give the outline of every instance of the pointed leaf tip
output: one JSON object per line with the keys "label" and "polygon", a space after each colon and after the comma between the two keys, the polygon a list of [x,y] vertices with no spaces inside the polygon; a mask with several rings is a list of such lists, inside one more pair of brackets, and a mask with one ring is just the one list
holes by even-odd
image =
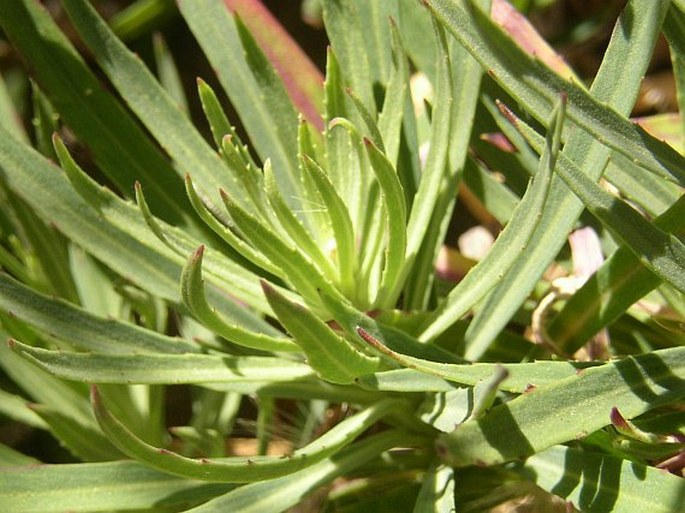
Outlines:
{"label": "pointed leaf tip", "polygon": [[612,424],[617,430],[622,431],[629,431],[631,430],[626,420],[620,412],[617,407],[612,407],[610,415],[610,419]]}
{"label": "pointed leaf tip", "polygon": [[205,246],[206,245],[202,244],[194,251],[193,256],[194,261],[201,261],[203,257]]}
{"label": "pointed leaf tip", "polygon": [[260,284],[264,294],[268,297],[273,296],[275,292],[275,290],[266,280],[262,279],[260,279]]}
{"label": "pointed leaf tip", "polygon": [[516,126],[518,123],[518,117],[514,114],[512,110],[507,107],[504,103],[499,100],[496,100],[496,104],[500,111],[507,119],[512,125]]}
{"label": "pointed leaf tip", "polygon": [[359,336],[366,342],[377,348],[381,347],[383,346],[379,340],[377,339],[363,328],[357,325],[356,330]]}
{"label": "pointed leaf tip", "polygon": [[100,409],[102,406],[101,397],[98,390],[97,385],[93,384],[90,388],[90,400],[92,405],[94,409]]}

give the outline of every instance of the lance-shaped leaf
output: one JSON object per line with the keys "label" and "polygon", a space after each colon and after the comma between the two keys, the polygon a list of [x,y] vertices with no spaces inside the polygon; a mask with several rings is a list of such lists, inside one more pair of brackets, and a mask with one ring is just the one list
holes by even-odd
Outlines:
{"label": "lance-shaped leaf", "polygon": [[[276,276],[279,276],[279,271],[269,260],[240,238],[214,216],[204,204],[195,188],[190,175],[186,175],[185,181],[187,194],[194,209],[207,226],[227,243],[232,249],[252,263]],[[146,220],[149,218],[145,216]]]}
{"label": "lance-shaped leaf", "polygon": [[391,69],[382,110],[378,118],[378,129],[385,147],[384,152],[390,162],[397,165],[405,111],[407,105],[409,86],[409,67],[396,22],[391,17],[390,25],[393,65]]}
{"label": "lance-shaped leaf", "polygon": [[[606,191],[594,182],[562,153],[555,171],[572,191],[582,200],[588,210],[596,216],[614,235],[618,239],[626,244],[633,252],[640,262],[657,275],[681,291],[685,293],[685,245],[675,236],[660,229],[655,223],[651,223],[633,208],[619,198]],[[507,115],[522,133],[532,147],[539,151],[542,146],[541,137],[528,125],[509,111]]]}
{"label": "lance-shaped leaf", "polygon": [[275,357],[245,356],[240,357],[198,354],[177,355],[80,353],[48,350],[34,347],[12,340],[10,344],[11,349],[54,375],[67,379],[92,383],[152,384],[207,383],[243,383],[273,381],[275,382],[295,380],[312,376],[312,370],[304,364]]}
{"label": "lance-shaped leaf", "polygon": [[317,188],[324,204],[329,217],[336,244],[335,251],[337,258],[340,284],[342,289],[346,291],[354,291],[355,274],[358,264],[354,230],[350,215],[345,204],[326,174],[316,162],[307,156],[302,155],[303,167]]}
{"label": "lance-shaped leaf", "polygon": [[53,299],[38,293],[14,280],[3,273],[0,277],[0,307],[14,317],[28,323],[49,335],[91,351],[119,353],[128,352],[179,353],[192,353],[200,351],[198,345],[187,340],[167,336],[133,325],[110,319],[100,318],[79,307],[60,299]]}
{"label": "lance-shaped leaf", "polygon": [[322,108],[322,86],[323,78],[320,71],[303,50],[265,6],[262,2],[253,0],[224,0],[226,5],[237,13],[253,35],[280,76],[286,89],[296,108],[306,116],[319,129],[323,127],[320,112]]}
{"label": "lance-shaped leaf", "polygon": [[[0,5],[0,22],[4,31],[29,63],[34,77],[48,96],[62,118],[76,134],[93,152],[94,158],[103,171],[119,188],[126,195],[130,194],[132,184],[137,179],[149,183],[152,208],[170,222],[190,221],[183,197],[182,184],[168,160],[117,100],[107,92],[45,10],[35,0],[25,0],[9,5]],[[82,107],[74,110],[74,104]]]}
{"label": "lance-shaped leaf", "polygon": [[[685,159],[668,145],[650,136],[645,130],[601,103],[583,88],[565,80],[528,54],[510,40],[503,30],[492,21],[489,16],[469,0],[427,0],[425,3],[436,17],[510,95],[526,107],[540,121],[544,123],[553,107],[560,92],[567,92],[569,99],[568,115],[570,120],[616,151],[622,153],[642,167],[677,183],[685,184]],[[655,10],[658,15],[655,19],[660,25],[668,5],[667,1],[651,3],[637,9]],[[629,13],[642,23],[645,13]],[[642,53],[651,52],[652,45],[640,49]],[[643,30],[655,31],[653,26],[643,26]]]}
{"label": "lance-shaped leaf", "polygon": [[373,80],[363,32],[359,9],[352,0],[326,0],[323,4],[323,18],[327,33],[330,39],[332,48],[338,58],[348,85],[357,93],[361,101],[368,109],[377,112],[372,89]]}
{"label": "lance-shaped leaf", "polygon": [[302,348],[307,358],[307,362],[324,380],[339,384],[351,384],[356,377],[376,371],[379,365],[378,359],[366,356],[352,346],[345,338],[335,334],[329,326],[304,307],[288,300],[265,282],[261,282],[265,295],[278,319],[294,338],[296,343]]}
{"label": "lance-shaped leaf", "polygon": [[299,250],[263,224],[254,216],[237,205],[226,193],[222,193],[222,198],[231,218],[240,232],[277,267],[281,269],[284,274],[293,286],[306,300],[312,304],[318,303],[317,289],[321,289],[336,297],[342,297],[329,280],[323,276],[317,267]]}
{"label": "lance-shaped leaf", "polygon": [[385,152],[385,149],[383,139],[376,121],[357,94],[351,88],[347,88],[346,92],[352,101],[368,131],[369,137],[380,150],[381,152]]}
{"label": "lance-shaped leaf", "polygon": [[676,403],[685,397],[685,348],[679,347],[653,352],[582,370],[569,377],[535,388],[511,401],[494,407],[477,420],[466,421],[451,433],[440,437],[438,441],[438,453],[450,464],[456,467],[477,464],[490,465],[528,456],[554,445],[583,437],[609,424],[612,409],[617,406],[626,418],[632,418],[659,406]]}
{"label": "lance-shaped leaf", "polygon": [[282,351],[298,351],[297,346],[284,337],[271,336],[261,333],[252,332],[234,323],[230,323],[212,308],[207,301],[202,274],[202,262],[204,250],[204,246],[199,246],[197,250],[190,256],[181,274],[181,297],[184,304],[194,316],[208,328],[233,343],[254,349],[273,352]]}
{"label": "lance-shaped leaf", "polygon": [[[544,269],[551,263],[567,240],[568,234],[582,213],[583,205],[558,177],[554,177],[546,207],[523,258],[516,262],[478,310],[466,334],[470,346],[474,348],[469,356],[475,358],[488,346],[520,307],[538,282]],[[639,92],[639,84],[652,57],[652,52],[667,5],[663,2],[642,2],[638,0],[630,0],[616,23],[601,65],[590,89],[596,100],[605,103],[612,108],[612,115],[619,113],[626,116],[630,113]],[[577,129],[569,132],[563,151],[571,158],[594,180],[599,180],[611,154],[610,148],[606,146],[594,135]],[[526,107],[532,110],[541,99],[535,93],[525,97]],[[520,101],[525,101],[518,95],[524,87],[521,83],[521,88],[508,89]],[[545,77],[543,88],[551,84],[543,73],[539,78]],[[541,111],[535,116],[541,119],[546,115]],[[510,65],[506,61],[499,64],[506,67]],[[628,30],[631,35],[628,39],[624,36]],[[630,62],[631,66],[626,67],[624,62]],[[515,45],[506,46],[506,51]]]}
{"label": "lance-shaped leaf", "polygon": [[61,412],[57,408],[41,404],[34,404],[29,407],[46,422],[50,429],[51,434],[57,438],[70,452],[85,461],[104,461],[121,459],[124,455],[111,444],[98,428],[96,424],[91,421],[88,425],[84,425],[72,417]]}
{"label": "lance-shaped leaf", "polygon": [[187,169],[192,169],[196,180],[211,195],[213,205],[219,205],[218,191],[221,186],[244,198],[244,192],[238,181],[233,177],[224,175],[227,179],[219,182],[216,169],[219,164],[219,159],[186,116],[181,113],[168,93],[163,89],[143,62],[132,54],[126,47],[112,32],[86,0],[66,0],[64,6],[74,26],[93,53],[94,57],[127,103],[160,144],[177,163]]}
{"label": "lance-shaped leaf", "polygon": [[241,33],[231,14],[221,0],[211,0],[200,2],[183,0],[177,3],[181,13],[210,62],[249,136],[252,145],[264,161],[269,157],[278,173],[279,186],[288,198],[299,196],[296,155],[292,149],[297,147],[297,115],[282,84],[271,66],[243,28]]}
{"label": "lance-shaped leaf", "polygon": [[[380,185],[381,193],[385,207],[385,215],[388,237],[385,254],[385,263],[379,293],[383,306],[390,307],[394,306],[396,300],[395,296],[401,288],[401,282],[399,278],[405,257],[407,233],[406,228],[406,206],[404,192],[396,172],[391,163],[387,158],[373,142],[365,138],[364,142],[372,168]],[[385,297],[387,293],[389,297]]]}
{"label": "lance-shaped leaf", "polygon": [[0,469],[0,475],[4,484],[0,491],[0,503],[9,511],[16,513],[60,513],[67,511],[86,513],[116,509],[125,510],[154,510],[161,504],[181,507],[198,503],[229,491],[234,486],[221,483],[208,483],[180,478],[163,473],[132,461],[120,461],[103,463],[53,464],[29,465],[12,468],[8,467]]}
{"label": "lance-shaped leaf", "polygon": [[361,328],[383,344],[398,352],[422,358],[445,362],[457,362],[462,360],[452,353],[436,345],[422,343],[406,332],[387,325],[356,309],[352,304],[345,300],[341,301],[321,291],[320,296],[323,304],[333,318],[351,338],[352,342],[357,340],[360,345],[360,349],[364,350],[365,344],[358,339],[358,328]]}
{"label": "lance-shaped leaf", "polygon": [[685,488],[685,481],[677,476],[638,462],[620,459],[613,456],[564,446],[554,446],[529,458],[521,470],[523,474],[537,484],[541,488],[572,502],[575,507],[586,513],[599,513],[610,511],[617,513],[631,513],[637,511],[648,511],[652,513],[678,513],[682,511]]}
{"label": "lance-shaped leaf", "polygon": [[228,511],[239,511],[243,513],[281,513],[285,509],[295,506],[320,487],[378,457],[385,451],[399,445],[404,446],[421,440],[413,440],[404,432],[392,430],[369,437],[310,467],[280,478],[245,485],[233,491],[186,512],[189,513],[222,513]]}
{"label": "lance-shaped leaf", "polygon": [[294,243],[308,255],[311,260],[319,267],[324,275],[330,280],[335,280],[338,276],[338,271],[333,265],[329,257],[324,254],[321,248],[312,237],[298,217],[287,204],[278,188],[271,166],[267,163],[264,167],[264,180],[266,192],[269,202],[279,222],[286,231]]}
{"label": "lance-shaped leaf", "polygon": [[173,474],[193,479],[224,482],[250,482],[271,479],[301,470],[333,455],[349,444],[364,431],[401,404],[396,400],[385,400],[371,406],[348,418],[311,443],[289,455],[275,456],[236,457],[217,459],[194,459],[185,457],[164,449],[154,447],[140,440],[106,409],[101,399],[97,387],[92,387],[91,398],[96,417],[102,428],[114,444],[131,457],[139,460],[154,468]]}
{"label": "lance-shaped leaf", "polygon": [[[509,375],[497,386],[502,390],[517,393],[522,393],[536,387],[543,386],[574,375],[584,368],[593,364],[574,364],[570,362],[552,361],[540,361],[529,363],[496,363],[463,363],[459,364],[441,363],[406,355],[392,350],[362,328],[358,328],[358,332],[361,338],[383,354],[396,361],[405,367],[438,377],[444,380],[465,385],[473,386],[491,377],[503,368]],[[384,387],[393,383],[393,379],[415,379],[412,374],[396,376],[382,376],[389,373],[381,373],[374,375],[380,377]],[[370,376],[362,378],[362,382],[373,382]],[[390,373],[397,373],[400,371],[390,371]]]}
{"label": "lance-shaped leaf", "polygon": [[222,139],[227,135],[236,136],[235,131],[228,119],[214,90],[201,78],[197,78],[198,95],[202,106],[203,111],[207,120],[217,149],[220,148]]}
{"label": "lance-shaped leaf", "polygon": [[506,272],[521,255],[535,230],[545,205],[550,187],[553,169],[556,164],[565,112],[565,98],[562,96],[553,115],[546,141],[545,150],[540,160],[538,171],[530,183],[523,197],[516,207],[509,222],[499,235],[489,252],[448,295],[446,299],[427,320],[420,336],[420,340],[431,340],[444,331],[471,308],[500,281]]}
{"label": "lance-shaped leaf", "polygon": [[452,93],[451,69],[445,33],[440,25],[433,23],[438,43],[437,64],[437,75],[435,87],[435,97],[431,128],[430,147],[422,173],[421,178],[412,206],[407,225],[407,248],[403,274],[407,275],[419,252],[430,223],[440,195],[441,184],[445,176],[448,160],[448,144],[451,128],[453,98]]}

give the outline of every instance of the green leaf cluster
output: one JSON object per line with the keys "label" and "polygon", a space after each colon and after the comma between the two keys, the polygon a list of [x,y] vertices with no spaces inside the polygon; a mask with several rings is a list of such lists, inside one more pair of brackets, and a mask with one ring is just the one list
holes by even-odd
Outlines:
{"label": "green leaf cluster", "polygon": [[[616,23],[598,72],[586,85],[574,76],[521,15],[502,0],[323,0],[306,6],[319,13],[330,42],[323,76],[258,0],[140,0],[108,22],[88,0],[60,2],[74,33],[67,32],[37,0],[0,1],[0,29],[25,68],[7,66],[0,87],[0,503],[8,512],[97,511],[277,512],[307,507],[312,511],[488,511],[501,504],[536,499],[540,511],[559,503],[565,510],[682,512],[685,501],[685,332],[684,158],[680,152],[685,131],[685,2],[628,0]],[[629,117],[661,33],[669,43],[681,114],[634,121]],[[173,55],[158,29],[169,20],[183,22],[214,71],[188,90],[186,65]],[[464,211],[494,233],[494,243],[475,261],[453,243]],[[53,446],[43,452],[26,446],[47,433]],[[674,136],[667,141],[651,135],[657,128]]]}

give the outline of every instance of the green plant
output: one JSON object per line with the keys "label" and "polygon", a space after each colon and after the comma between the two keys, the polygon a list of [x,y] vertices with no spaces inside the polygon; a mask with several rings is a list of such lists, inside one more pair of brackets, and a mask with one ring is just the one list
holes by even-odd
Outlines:
{"label": "green plant", "polygon": [[[323,511],[481,511],[520,497],[534,498],[542,512],[554,507],[553,493],[584,511],[682,511],[685,489],[682,478],[685,379],[683,203],[684,157],[627,118],[661,29],[669,41],[683,109],[685,2],[628,1],[591,88],[585,88],[533,33],[522,36],[546,64],[525,52],[488,16],[489,2],[439,0],[378,2],[323,0],[324,21],[331,43],[323,86],[316,71],[296,51],[278,65],[287,78],[283,82],[240,18],[233,18],[220,0],[178,1],[179,10],[211,63],[251,142],[248,148],[229,121],[213,88],[199,80],[197,89],[217,150],[206,142],[180,107],[173,72],[160,84],[144,64],[121,43],[85,0],[62,1],[72,23],[118,95],[107,91],[36,0],[0,3],[0,25],[32,72],[33,150],[3,88],[0,169],[3,199],[0,289],[3,385],[0,412],[13,422],[48,432],[70,452],[45,465],[7,445],[0,445],[0,503],[9,511],[284,511],[309,499]],[[455,208],[455,192],[460,183],[469,188],[487,213],[505,226],[487,255],[478,264],[458,260],[445,271],[467,274],[456,286],[434,270]],[[255,456],[226,456],[226,442],[237,437],[250,397],[256,403]],[[569,231],[586,226],[572,239],[591,244],[597,231],[606,258],[587,281],[579,269],[593,258],[590,250],[565,247]],[[107,187],[100,185],[73,159],[63,134],[86,145]],[[185,392],[191,394],[191,415],[169,433],[164,409]],[[433,89],[426,102],[409,94],[413,67],[426,75]],[[544,272],[552,263],[577,279],[572,288],[552,288]],[[484,135],[502,132],[516,150],[488,143]],[[283,438],[290,443],[281,455],[266,455]],[[291,43],[277,38],[260,42],[265,49]],[[572,358],[582,348],[593,362]],[[495,0],[495,18],[508,7]]]}

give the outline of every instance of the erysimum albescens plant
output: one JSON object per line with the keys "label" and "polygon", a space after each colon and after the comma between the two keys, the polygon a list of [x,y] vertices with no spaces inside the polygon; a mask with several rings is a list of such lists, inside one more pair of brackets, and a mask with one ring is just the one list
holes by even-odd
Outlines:
{"label": "erysimum albescens plant", "polygon": [[[683,203],[685,158],[628,118],[660,32],[670,44],[683,110],[685,5],[682,1],[627,1],[593,84],[585,87],[504,2],[455,0],[393,1],[322,0],[323,16],[330,43],[324,81],[280,31],[254,39],[255,17],[235,18],[220,0],[179,0],[178,8],[216,72],[220,87],[198,80],[198,92],[214,144],[205,141],[179,105],[177,82],[161,45],[158,79],[117,37],[86,0],[63,0],[64,11],[110,85],[104,86],[37,0],[0,2],[0,25],[32,74],[33,149],[3,86],[0,173],[3,204],[0,288],[3,384],[0,411],[14,430],[20,425],[49,433],[68,451],[53,464],[0,444],[0,503],[5,511],[283,511],[296,507],[327,511],[485,511],[523,496],[543,510],[682,512],[685,373]],[[504,226],[487,254],[477,264],[444,247],[460,184],[488,217]],[[190,396],[191,412],[170,428],[164,413],[170,401]],[[69,149],[86,145],[99,173],[84,173]],[[222,107],[226,93],[250,143],[244,144]],[[652,132],[660,121],[683,133],[681,116],[643,121]],[[241,420],[252,418],[254,439],[239,441]],[[444,255],[452,263],[439,269],[463,274],[457,284],[435,266]],[[413,86],[421,77],[432,86],[424,97]],[[505,29],[519,26],[518,46]]]}

